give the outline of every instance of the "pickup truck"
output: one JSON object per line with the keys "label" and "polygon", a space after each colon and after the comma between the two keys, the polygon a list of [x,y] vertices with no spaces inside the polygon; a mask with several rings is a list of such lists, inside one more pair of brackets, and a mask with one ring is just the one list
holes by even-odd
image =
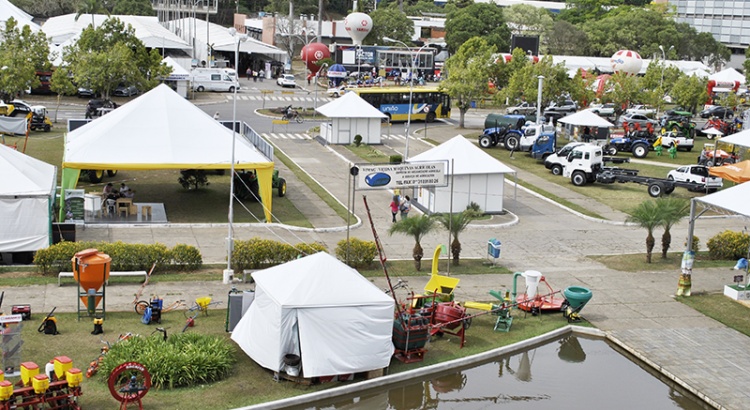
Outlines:
{"label": "pickup truck", "polygon": [[643,115],[648,117],[652,117],[655,115],[656,111],[652,106],[648,105],[639,104],[633,106],[625,111],[627,113],[638,114]]}
{"label": "pickup truck", "polygon": [[589,106],[589,110],[594,113],[600,116],[605,117],[611,117],[615,115],[615,105],[612,103],[606,103],[604,104],[592,104]]}

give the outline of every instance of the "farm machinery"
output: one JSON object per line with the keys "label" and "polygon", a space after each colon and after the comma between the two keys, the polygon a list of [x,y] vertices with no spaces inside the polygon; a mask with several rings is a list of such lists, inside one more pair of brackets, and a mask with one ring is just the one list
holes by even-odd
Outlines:
{"label": "farm machinery", "polygon": [[72,360],[66,356],[57,356],[50,363],[44,373],[40,373],[40,367],[34,362],[23,362],[20,366],[21,379],[15,385],[9,381],[4,379],[4,374],[0,382],[0,409],[5,410],[21,408],[70,409],[82,409],[77,400],[82,394],[80,385],[83,379],[83,375],[80,369],[72,368]]}

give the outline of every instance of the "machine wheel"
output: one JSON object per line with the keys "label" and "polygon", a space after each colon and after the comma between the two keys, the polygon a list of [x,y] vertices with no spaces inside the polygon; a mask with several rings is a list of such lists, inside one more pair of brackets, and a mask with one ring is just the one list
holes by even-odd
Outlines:
{"label": "machine wheel", "polygon": [[513,135],[514,136],[506,136],[504,144],[506,149],[510,151],[514,151],[518,149],[519,147],[519,140],[517,136]]}
{"label": "machine wheel", "polygon": [[492,139],[490,136],[484,135],[479,138],[479,146],[486,149],[491,147],[492,145]]}
{"label": "machine wheel", "polygon": [[104,171],[100,170],[89,170],[88,173],[88,178],[91,183],[98,183],[102,181],[104,175]]}
{"label": "machine wheel", "polygon": [[206,89],[202,86],[198,86],[196,90],[198,92],[202,92]]}
{"label": "machine wheel", "polygon": [[51,126],[48,124],[47,123],[44,127],[44,132],[50,132],[51,130]]}
{"label": "machine wheel", "polygon": [[118,171],[116,170],[106,170],[107,174],[109,177],[113,177],[117,175]]}
{"label": "machine wheel", "polygon": [[673,126],[671,130],[671,131],[675,133],[675,134],[679,132],[679,128],[677,126]]}
{"label": "machine wheel", "polygon": [[108,379],[108,385],[111,395],[118,401],[122,403],[134,403],[139,402],[148,392],[151,386],[151,378],[149,373],[145,367],[139,363],[135,362],[127,362],[118,366],[113,370]]}
{"label": "machine wheel", "polygon": [[615,146],[611,145],[609,145],[605,147],[605,153],[608,155],[613,156],[617,155],[618,151],[618,150]]}
{"label": "machine wheel", "polygon": [[557,176],[562,175],[563,169],[561,165],[557,164],[556,164],[551,167],[551,172],[552,174]]}
{"label": "machine wheel", "polygon": [[653,182],[655,183],[651,183],[648,187],[648,192],[651,197],[657,198],[662,196],[665,191],[665,189],[663,183],[659,182]]}
{"label": "machine wheel", "polygon": [[708,167],[713,167],[714,165],[714,161],[710,159],[706,161],[705,165]]}
{"label": "machine wheel", "polygon": [[648,152],[648,147],[644,144],[638,144],[634,146],[633,145],[632,152],[634,157],[639,158],[644,158],[647,156]]}
{"label": "machine wheel", "polygon": [[142,316],[145,312],[147,310],[145,309],[149,307],[149,302],[148,302],[144,300],[140,300],[142,301],[138,301],[134,306],[134,309],[137,314]]}
{"label": "machine wheel", "polygon": [[426,122],[430,123],[434,122],[436,118],[436,114],[435,113],[431,111],[432,112],[427,113],[426,118]]}
{"label": "machine wheel", "polygon": [[665,187],[665,194],[669,195],[670,194],[675,191],[675,187],[674,185],[670,185],[667,187]]}
{"label": "machine wheel", "polygon": [[572,174],[571,178],[571,182],[576,186],[582,186],[586,185],[587,181],[586,175],[584,172],[580,171],[576,171]]}
{"label": "machine wheel", "polygon": [[286,193],[287,186],[286,182],[284,178],[279,178],[278,181],[278,196],[280,197],[284,197]]}

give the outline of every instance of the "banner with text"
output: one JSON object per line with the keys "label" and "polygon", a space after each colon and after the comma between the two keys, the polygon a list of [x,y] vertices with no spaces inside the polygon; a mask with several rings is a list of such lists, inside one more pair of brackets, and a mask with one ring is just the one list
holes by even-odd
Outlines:
{"label": "banner with text", "polygon": [[419,162],[396,164],[379,165],[367,164],[362,164],[356,165],[359,169],[356,181],[356,189],[361,190],[394,189],[413,187],[442,186],[448,186],[448,181],[446,175],[447,161],[442,161],[438,162]]}

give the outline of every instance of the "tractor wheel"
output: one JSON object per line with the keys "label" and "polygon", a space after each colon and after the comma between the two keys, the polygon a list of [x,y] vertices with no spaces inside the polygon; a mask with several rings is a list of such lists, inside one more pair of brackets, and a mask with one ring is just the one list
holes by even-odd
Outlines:
{"label": "tractor wheel", "polygon": [[108,177],[113,177],[117,175],[118,171],[116,170],[107,170],[107,173]]}
{"label": "tractor wheel", "polygon": [[506,136],[504,144],[506,149],[510,151],[514,151],[518,149],[519,145],[519,140],[517,136],[513,135],[511,136]]}
{"label": "tractor wheel", "polygon": [[490,136],[484,135],[479,138],[479,146],[486,149],[491,147],[492,145],[492,139]]}
{"label": "tractor wheel", "polygon": [[679,128],[677,126],[673,126],[671,130],[673,133],[677,134],[679,132]]}
{"label": "tractor wheel", "polygon": [[51,126],[49,124],[45,124],[44,128],[44,132],[50,132],[51,130]]}
{"label": "tractor wheel", "polygon": [[651,197],[657,198],[662,196],[665,191],[665,188],[662,182],[654,182],[648,186],[648,192]]}
{"label": "tractor wheel", "polygon": [[563,169],[561,165],[557,164],[556,164],[551,167],[551,172],[552,174],[557,176],[562,175]]}
{"label": "tractor wheel", "polygon": [[587,181],[587,178],[585,173],[581,171],[577,171],[572,174],[571,178],[571,182],[576,186],[582,186],[586,185]]}
{"label": "tractor wheel", "polygon": [[617,147],[613,145],[609,145],[605,147],[605,150],[604,150],[607,155],[613,156],[617,155],[618,151]]}
{"label": "tractor wheel", "polygon": [[706,161],[705,165],[709,168],[714,166],[714,161],[710,159]]}
{"label": "tractor wheel", "polygon": [[287,185],[285,179],[283,178],[279,178],[277,183],[278,195],[280,197],[284,197],[286,194]]}
{"label": "tractor wheel", "polygon": [[102,181],[104,175],[104,171],[100,170],[89,170],[87,174],[88,174],[88,178],[91,183],[98,183]]}
{"label": "tractor wheel", "polygon": [[648,152],[648,147],[644,144],[636,144],[636,145],[632,147],[632,152],[634,157],[639,158],[644,158],[647,156]]}

